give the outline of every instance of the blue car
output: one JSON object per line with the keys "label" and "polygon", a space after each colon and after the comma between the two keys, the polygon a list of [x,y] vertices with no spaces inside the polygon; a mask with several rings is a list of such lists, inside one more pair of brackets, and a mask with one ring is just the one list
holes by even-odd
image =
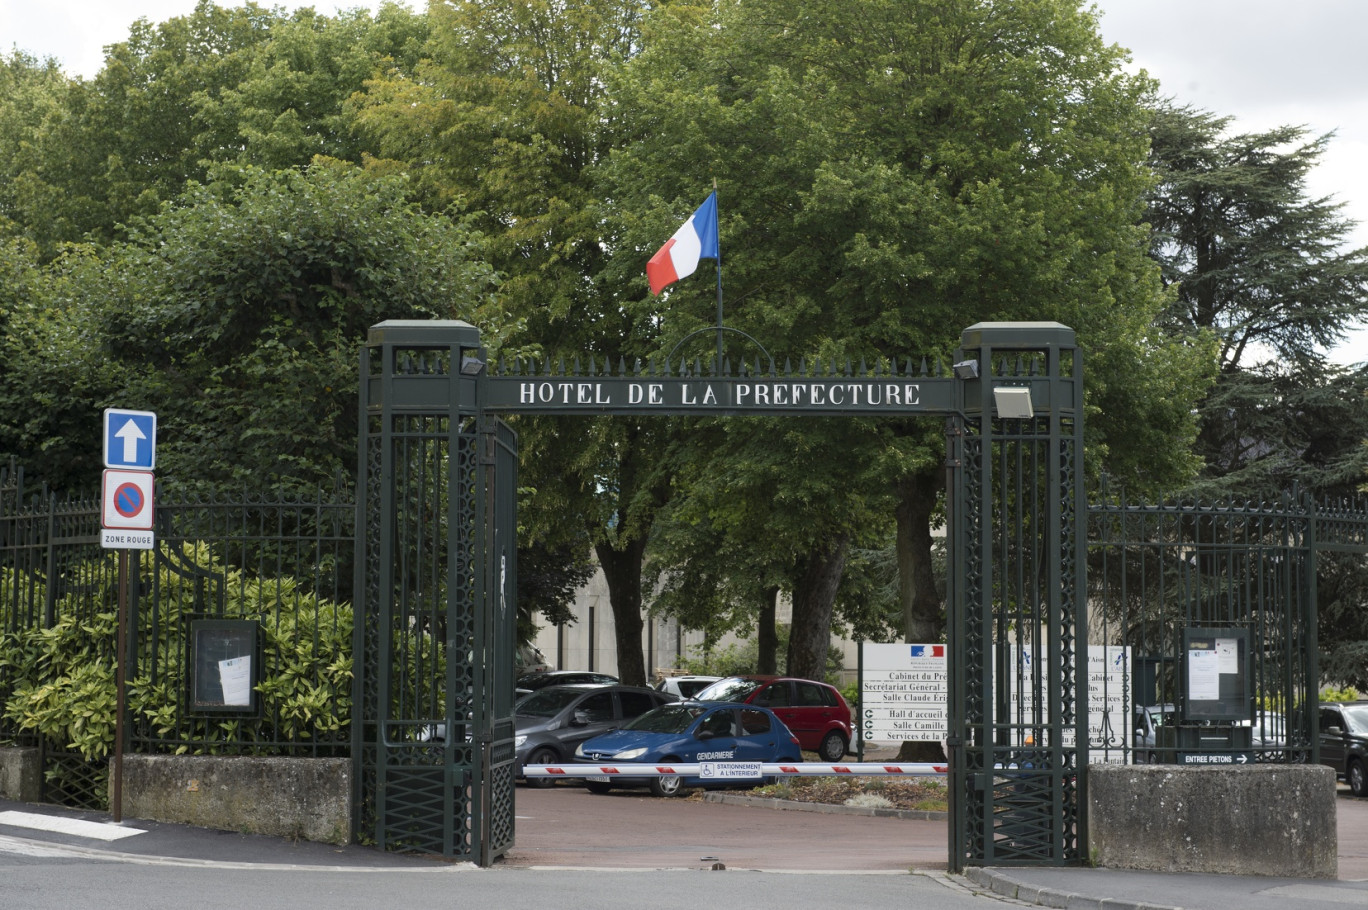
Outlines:
{"label": "blue car", "polygon": [[[701,702],[689,701],[664,705],[639,716],[621,728],[585,741],[574,752],[577,763],[690,763],[712,761],[781,763],[800,763],[802,752],[797,738],[774,713],[765,708],[728,702]],[[615,787],[649,786],[654,795],[662,797],[681,795],[687,786],[716,786],[718,781],[670,776],[638,777],[587,777],[587,788],[594,793],[604,793]]]}

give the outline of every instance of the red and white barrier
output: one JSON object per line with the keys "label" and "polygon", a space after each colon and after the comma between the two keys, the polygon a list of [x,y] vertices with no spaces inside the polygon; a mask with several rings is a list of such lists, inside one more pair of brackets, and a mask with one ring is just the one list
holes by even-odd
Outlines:
{"label": "red and white barrier", "polygon": [[[758,776],[796,776],[800,777],[841,775],[862,776],[944,776],[948,770],[948,765],[925,763],[856,763],[842,764],[810,763],[780,764],[760,763]],[[705,763],[640,764],[636,763],[602,764],[577,763],[566,765],[524,765],[522,771],[525,777],[644,777],[667,776],[703,777]]]}

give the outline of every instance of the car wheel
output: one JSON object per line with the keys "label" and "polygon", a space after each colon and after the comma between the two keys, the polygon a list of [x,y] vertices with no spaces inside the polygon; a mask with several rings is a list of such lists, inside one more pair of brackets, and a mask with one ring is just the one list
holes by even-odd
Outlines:
{"label": "car wheel", "polygon": [[1365,766],[1362,760],[1356,758],[1351,760],[1347,768],[1346,779],[1352,794],[1357,797],[1362,797],[1368,795],[1368,776],[1365,772]]}
{"label": "car wheel", "polygon": [[[525,763],[532,765],[555,764],[560,760],[557,754],[550,748],[543,747],[534,750],[529,756]],[[555,781],[552,777],[530,777],[525,779],[528,786],[541,789],[549,788],[554,785]]]}
{"label": "car wheel", "polygon": [[590,793],[599,795],[608,793],[611,789],[611,784],[600,782],[589,782],[585,785]]}
{"label": "car wheel", "polygon": [[[657,776],[650,779],[650,792],[657,797],[672,797],[684,795],[688,790],[683,786],[682,778],[675,776]],[[662,761],[673,761],[676,759],[666,759]]]}
{"label": "car wheel", "polygon": [[827,762],[837,762],[845,755],[847,746],[844,736],[836,730],[827,733],[820,742],[817,752],[822,759]]}

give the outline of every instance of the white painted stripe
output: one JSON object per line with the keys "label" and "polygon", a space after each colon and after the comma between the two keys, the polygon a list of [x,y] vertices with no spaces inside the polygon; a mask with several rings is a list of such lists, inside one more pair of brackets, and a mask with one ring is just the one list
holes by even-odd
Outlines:
{"label": "white painted stripe", "polygon": [[105,841],[114,841],[146,832],[142,829],[132,828],[117,824],[96,822],[17,811],[0,811],[0,825],[5,825],[46,831]]}

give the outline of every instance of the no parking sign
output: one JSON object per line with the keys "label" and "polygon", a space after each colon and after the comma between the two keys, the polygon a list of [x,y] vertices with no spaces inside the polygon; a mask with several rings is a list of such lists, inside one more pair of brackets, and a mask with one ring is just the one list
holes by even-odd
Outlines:
{"label": "no parking sign", "polygon": [[126,533],[139,531],[148,532],[153,528],[154,508],[154,476],[152,472],[114,470],[110,468],[103,473],[102,492],[102,542],[105,547],[145,549],[151,547],[153,534]]}

